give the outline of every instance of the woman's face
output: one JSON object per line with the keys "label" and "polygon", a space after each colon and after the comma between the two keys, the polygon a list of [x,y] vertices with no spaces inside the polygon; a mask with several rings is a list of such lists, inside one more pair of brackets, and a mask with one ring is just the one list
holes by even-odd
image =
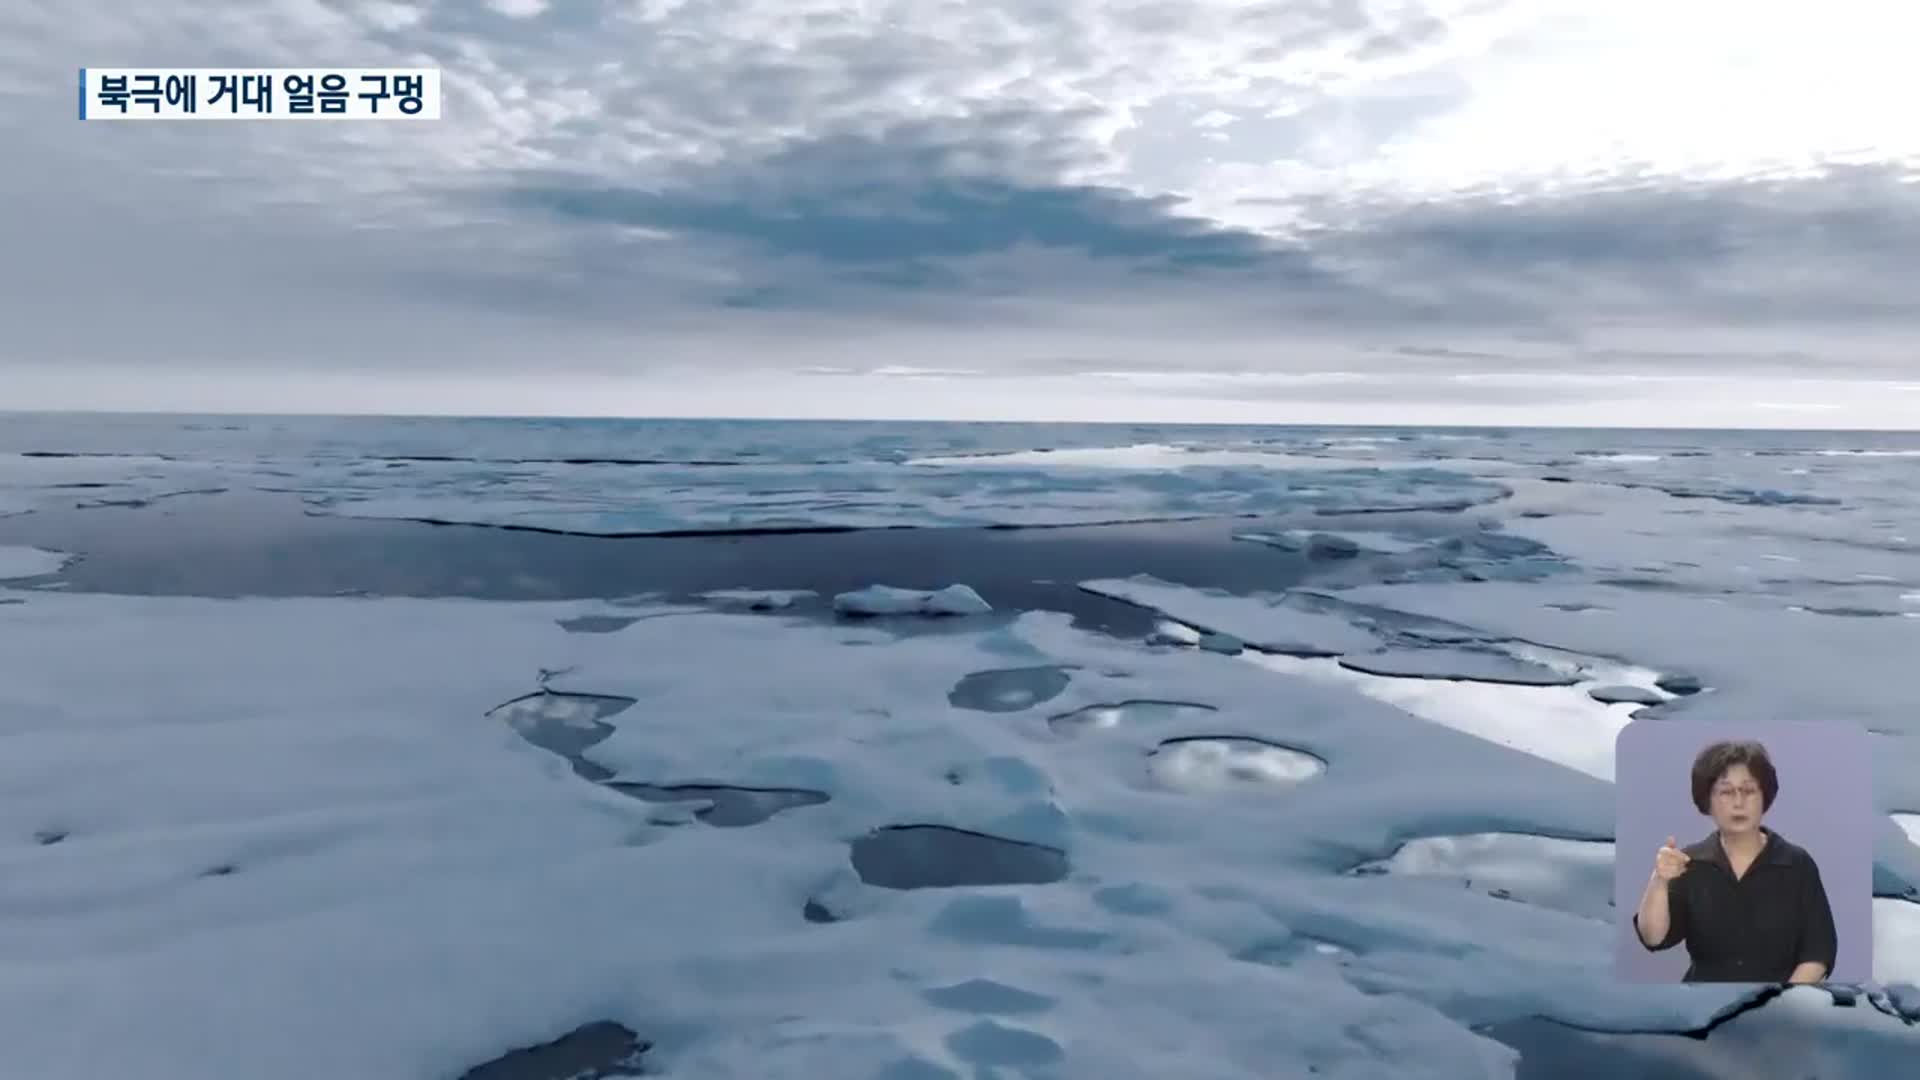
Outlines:
{"label": "woman's face", "polygon": [[1759,785],[1745,765],[1733,765],[1717,780],[1711,792],[1711,815],[1722,834],[1748,832],[1759,827],[1762,814],[1762,793]]}

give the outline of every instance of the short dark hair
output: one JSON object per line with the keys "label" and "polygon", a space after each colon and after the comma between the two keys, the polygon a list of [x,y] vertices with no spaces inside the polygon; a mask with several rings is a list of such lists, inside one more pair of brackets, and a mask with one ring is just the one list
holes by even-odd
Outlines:
{"label": "short dark hair", "polygon": [[1707,746],[1696,756],[1691,773],[1692,794],[1695,805],[1702,814],[1710,814],[1711,789],[1729,769],[1738,765],[1745,765],[1758,783],[1762,794],[1762,811],[1770,809],[1778,795],[1779,785],[1777,773],[1764,746],[1756,741],[1720,741]]}

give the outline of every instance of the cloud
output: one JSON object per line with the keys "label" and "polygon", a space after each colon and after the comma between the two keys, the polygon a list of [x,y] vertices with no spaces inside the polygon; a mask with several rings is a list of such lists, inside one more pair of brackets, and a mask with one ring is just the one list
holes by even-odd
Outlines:
{"label": "cloud", "polygon": [[[0,132],[19,168],[0,171],[11,241],[0,255],[0,377],[68,370],[180,372],[178,386],[248,371],[312,380],[573,378],[712,369],[868,371],[869,386],[1024,379],[1050,393],[1145,393],[1386,404],[1475,386],[1488,407],[1553,391],[1554,382],[1457,384],[1455,376],[1499,375],[1910,378],[1919,317],[1904,283],[1920,278],[1920,138],[1887,101],[1914,79],[1887,43],[1913,19],[1890,6],[1833,0],[1835,19],[1811,30],[1715,0],[1677,15],[1647,0],[1597,7],[1561,2],[1293,0],[1034,0],[868,7],[800,0],[489,0],[160,0],[80,21],[54,0],[17,0],[0,11]],[[441,67],[446,118],[433,124],[78,124],[71,115],[74,67],[149,63]],[[1765,125],[1722,107],[1739,90],[1773,111]],[[1198,382],[1113,380],[1113,373],[1200,373]],[[1689,90],[1682,65],[1724,89]],[[1635,57],[1635,79],[1595,77]],[[1704,32],[1672,45],[1672,19]],[[1759,387],[1740,401],[1795,401]]]}
{"label": "cloud", "polygon": [[525,19],[536,17],[548,11],[548,0],[487,0],[487,6],[500,14],[510,18]]}

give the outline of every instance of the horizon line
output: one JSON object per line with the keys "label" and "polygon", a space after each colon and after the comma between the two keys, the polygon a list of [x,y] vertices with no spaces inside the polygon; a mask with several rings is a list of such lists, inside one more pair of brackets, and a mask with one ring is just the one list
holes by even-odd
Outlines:
{"label": "horizon line", "polygon": [[1911,428],[1855,427],[1761,427],[1671,424],[1631,425],[1383,422],[1357,423],[1313,423],[1294,421],[1249,421],[1063,418],[1055,419],[1017,419],[842,416],[569,414],[473,413],[417,413],[227,410],[15,408],[0,410],[0,416],[235,417],[269,419],[464,420],[531,421],[615,421],[628,422],[830,424],[925,424],[1035,426],[1115,426],[1399,430],[1497,431],[1702,432],[1920,435],[1920,420]]}

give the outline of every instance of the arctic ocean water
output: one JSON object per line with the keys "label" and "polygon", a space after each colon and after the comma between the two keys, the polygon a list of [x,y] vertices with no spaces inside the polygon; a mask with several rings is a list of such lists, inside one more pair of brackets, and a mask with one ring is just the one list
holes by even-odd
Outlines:
{"label": "arctic ocean water", "polygon": [[[625,1075],[868,1078],[1891,1075],[1920,1048],[1920,690],[1920,434],[0,414],[0,1030],[23,1076],[527,1079]],[[1640,986],[1613,980],[1612,738],[1634,717],[1661,723],[1777,716],[1858,725],[1875,739],[1872,973],[1828,990]],[[989,611],[929,614],[973,595]]]}

